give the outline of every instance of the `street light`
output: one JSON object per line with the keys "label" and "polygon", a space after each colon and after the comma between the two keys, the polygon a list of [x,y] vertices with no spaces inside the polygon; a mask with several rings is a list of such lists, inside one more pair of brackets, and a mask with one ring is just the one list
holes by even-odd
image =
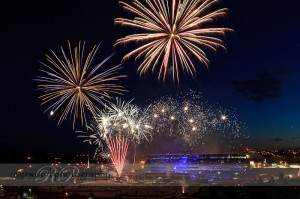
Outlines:
{"label": "street light", "polygon": [[88,198],[89,199],[93,199],[94,198],[91,194]]}

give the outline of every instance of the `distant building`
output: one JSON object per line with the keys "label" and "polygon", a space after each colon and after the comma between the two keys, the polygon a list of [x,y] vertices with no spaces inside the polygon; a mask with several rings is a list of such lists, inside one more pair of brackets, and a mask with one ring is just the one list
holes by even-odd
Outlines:
{"label": "distant building", "polygon": [[191,154],[162,154],[160,155],[152,155],[146,156],[146,164],[203,164],[237,164],[249,164],[250,160],[250,156],[247,154]]}

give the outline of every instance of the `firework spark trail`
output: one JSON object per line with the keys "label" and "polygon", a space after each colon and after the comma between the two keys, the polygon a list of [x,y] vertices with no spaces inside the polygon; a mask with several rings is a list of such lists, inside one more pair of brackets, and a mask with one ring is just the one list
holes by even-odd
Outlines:
{"label": "firework spark trail", "polygon": [[228,10],[225,8],[213,10],[218,1],[214,0],[148,0],[142,1],[134,0],[130,4],[123,2],[118,3],[126,10],[135,15],[135,19],[116,18],[114,22],[118,25],[133,27],[139,29],[141,33],[129,35],[116,41],[115,46],[124,45],[130,43],[135,43],[139,45],[136,49],[124,56],[123,60],[127,60],[131,57],[135,57],[135,61],[143,58],[138,69],[141,75],[146,73],[150,70],[153,71],[159,71],[158,79],[165,80],[169,68],[172,72],[173,81],[179,81],[180,72],[188,73],[194,77],[196,73],[196,68],[193,62],[194,57],[208,68],[209,61],[205,52],[205,48],[215,51],[219,48],[226,49],[224,41],[220,37],[224,36],[224,34],[232,29],[215,27],[214,21],[222,17],[227,15]]}
{"label": "firework spark trail", "polygon": [[120,131],[119,134],[114,137],[116,138],[110,138],[108,141],[108,147],[110,151],[111,155],[111,159],[114,166],[116,170],[119,177],[123,174],[122,173],[126,156],[129,144],[129,142],[127,138],[123,135],[122,136]]}
{"label": "firework spark trail", "polygon": [[89,53],[85,56],[85,43],[79,42],[77,46],[72,50],[70,42],[68,42],[68,50],[64,50],[61,46],[61,58],[51,49],[52,56],[46,54],[46,59],[50,64],[41,63],[47,68],[40,71],[45,75],[43,76],[38,76],[35,80],[39,81],[38,89],[44,90],[45,93],[39,97],[42,101],[42,105],[47,104],[51,104],[44,112],[50,111],[51,116],[59,110],[63,110],[58,121],[58,125],[64,121],[68,115],[73,115],[73,127],[74,129],[76,119],[81,118],[81,125],[87,124],[86,115],[86,109],[88,109],[94,117],[100,111],[96,104],[104,105],[110,98],[109,94],[121,94],[126,90],[123,90],[123,86],[119,86],[113,83],[126,76],[118,74],[121,67],[119,66],[112,67],[106,70],[100,70],[113,55],[113,54],[109,56],[100,63],[94,66],[92,64],[100,45],[95,45]]}

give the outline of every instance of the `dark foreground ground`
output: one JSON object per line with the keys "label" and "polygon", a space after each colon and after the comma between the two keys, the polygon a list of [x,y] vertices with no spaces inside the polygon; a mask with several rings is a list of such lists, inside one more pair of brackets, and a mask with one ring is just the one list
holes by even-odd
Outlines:
{"label": "dark foreground ground", "polygon": [[127,199],[140,199],[171,198],[175,199],[184,198],[203,198],[229,199],[282,199],[280,198],[289,199],[300,199],[300,187],[219,187],[221,186],[215,187],[170,187],[166,186],[162,187],[128,187],[124,186],[122,187],[46,187],[35,187],[31,188],[25,187],[4,187],[4,196],[0,196],[0,198],[6,199],[25,198],[29,199],[33,198],[44,199],[73,199],[77,198],[102,199],[106,198]]}

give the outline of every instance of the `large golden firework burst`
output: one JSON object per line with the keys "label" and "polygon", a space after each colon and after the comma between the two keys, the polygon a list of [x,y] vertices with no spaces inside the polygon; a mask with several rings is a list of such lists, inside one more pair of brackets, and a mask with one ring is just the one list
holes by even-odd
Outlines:
{"label": "large golden firework burst", "polygon": [[44,76],[39,76],[35,79],[40,82],[37,88],[44,90],[44,94],[40,96],[42,104],[51,104],[45,111],[46,112],[50,111],[50,115],[52,115],[60,110],[62,112],[58,122],[58,126],[68,115],[73,116],[73,129],[77,119],[81,118],[82,125],[87,124],[86,114],[86,110],[89,110],[94,117],[99,111],[99,109],[96,105],[96,103],[103,105],[110,98],[109,93],[121,94],[124,91],[122,86],[116,85],[115,82],[121,78],[126,77],[123,75],[118,75],[121,66],[112,67],[106,70],[103,70],[103,66],[114,54],[110,55],[99,64],[93,64],[93,60],[99,48],[99,45],[94,45],[91,51],[85,56],[85,43],[79,42],[77,46],[73,49],[69,41],[67,51],[61,46],[61,57],[51,49],[52,56],[46,54],[46,59],[49,64],[42,63],[46,68],[45,70],[41,70],[44,74]]}
{"label": "large golden firework burst", "polygon": [[139,28],[141,33],[129,35],[116,41],[115,46],[134,42],[142,45],[136,49],[124,56],[124,60],[134,56],[136,60],[143,58],[137,70],[141,75],[146,73],[151,69],[152,72],[159,71],[158,79],[165,79],[168,71],[172,71],[173,80],[179,81],[179,75],[181,71],[189,74],[194,77],[196,73],[196,69],[193,56],[208,67],[209,61],[204,50],[208,48],[216,51],[218,47],[226,49],[224,42],[220,37],[232,29],[214,27],[214,20],[227,15],[227,9],[225,8],[214,10],[213,9],[218,0],[144,0],[143,3],[137,0],[133,0],[131,5],[124,2],[119,2],[122,7],[136,16],[134,19],[116,18],[114,23],[124,26]]}

